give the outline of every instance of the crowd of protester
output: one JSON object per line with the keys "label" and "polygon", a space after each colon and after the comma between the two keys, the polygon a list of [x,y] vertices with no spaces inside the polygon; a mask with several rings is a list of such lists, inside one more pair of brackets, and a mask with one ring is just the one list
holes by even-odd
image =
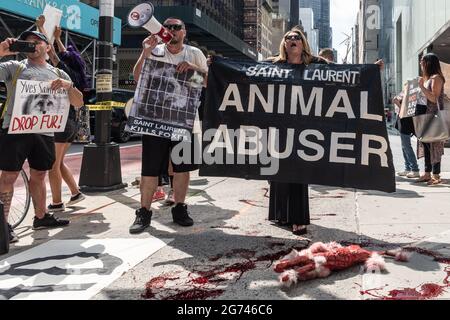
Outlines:
{"label": "crowd of protester", "polygon": [[[11,135],[7,133],[14,103],[14,96],[10,93],[2,115],[2,123],[0,135],[0,171],[0,199],[4,204],[6,217],[9,211],[13,194],[13,186],[26,159],[30,165],[30,187],[35,213],[33,229],[60,227],[70,224],[68,220],[59,219],[50,213],[64,211],[66,206],[71,206],[85,199],[64,159],[77,133],[77,109],[83,106],[83,92],[90,87],[86,74],[86,65],[81,55],[74,46],[65,46],[61,40],[61,28],[56,28],[54,35],[57,51],[44,30],[44,19],[42,15],[36,22],[38,31],[25,31],[18,39],[33,42],[36,46],[36,52],[26,54],[28,58],[22,61],[11,60],[0,64],[0,81],[5,81],[9,92],[14,93],[17,79],[31,79],[41,81],[52,81],[52,88],[56,90],[62,88],[68,91],[71,106],[65,131],[60,133]],[[142,162],[141,177],[139,181],[141,194],[140,207],[135,213],[135,220],[129,228],[131,234],[141,233],[150,226],[153,213],[151,209],[153,202],[163,200],[169,205],[173,205],[171,211],[174,223],[189,228],[194,222],[185,202],[190,179],[190,172],[199,169],[195,164],[174,164],[171,160],[171,150],[179,144],[190,143],[185,141],[174,141],[159,137],[144,135],[142,139]],[[149,58],[177,65],[177,73],[192,70],[207,74],[209,61],[200,49],[185,44],[186,27],[183,21],[177,18],[167,18],[163,26],[173,34],[172,41],[161,44],[155,35],[151,35],[142,42],[142,52],[134,68],[134,79],[139,79],[145,59]],[[426,183],[431,186],[441,184],[441,159],[444,149],[444,140],[425,143],[419,140],[416,154],[411,144],[411,137],[415,134],[413,118],[399,117],[396,125],[400,132],[405,166],[404,171],[398,173],[399,177],[416,178],[418,183]],[[282,183],[271,181],[268,220],[290,227],[295,235],[305,235],[310,222],[308,185]],[[280,41],[279,54],[266,61],[275,64],[288,64],[301,65],[334,63],[333,49],[323,49],[317,57],[312,53],[306,37],[300,28],[293,28],[286,33]],[[424,105],[417,108],[419,114],[432,114],[443,107],[444,97],[443,89],[445,81],[436,54],[427,54],[421,59],[422,76],[419,80],[420,89],[425,99]],[[10,46],[17,40],[10,38],[0,43],[0,57],[11,55]],[[67,184],[72,195],[66,205],[62,198],[62,181]],[[405,90],[394,99],[400,115],[407,89],[405,85]],[[48,171],[52,200],[47,207],[45,178]],[[425,161],[425,173],[420,175],[418,161],[422,157]],[[163,184],[170,184],[171,190],[168,196],[163,192]],[[15,243],[18,239],[10,226],[10,241]],[[383,69],[383,61],[376,61],[378,65]]]}

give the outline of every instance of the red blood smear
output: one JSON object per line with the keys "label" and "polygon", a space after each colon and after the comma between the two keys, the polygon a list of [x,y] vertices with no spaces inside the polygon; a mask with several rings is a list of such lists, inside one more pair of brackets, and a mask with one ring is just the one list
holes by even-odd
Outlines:
{"label": "red blood smear", "polygon": [[175,278],[171,278],[167,276],[159,276],[154,278],[147,282],[146,287],[145,294],[144,292],[141,296],[146,299],[150,299],[155,298],[155,294],[152,289],[160,289],[164,287],[167,281],[176,280],[180,279],[178,278],[180,277]]}
{"label": "red blood smear", "polygon": [[444,284],[447,284],[445,285],[450,286],[450,280],[449,282],[450,274],[450,267],[446,267],[448,268],[444,268],[446,269],[444,270],[447,274],[446,278],[444,280]]}
{"label": "red blood smear", "polygon": [[219,275],[223,275],[229,273],[240,273],[240,274],[237,280],[239,280],[244,273],[257,267],[253,261],[248,261],[243,263],[237,263],[227,267],[223,270],[223,266],[217,266],[209,270],[205,271],[198,271],[194,272],[200,275],[200,277],[193,280],[194,283],[204,284],[210,282],[222,282],[226,280],[222,279],[213,279]]}
{"label": "red blood smear", "polygon": [[195,288],[196,289],[192,289],[184,291],[180,291],[179,293],[164,298],[161,300],[204,300],[210,298],[214,298],[223,294],[224,290],[207,290]]}
{"label": "red blood smear", "polygon": [[217,272],[208,272],[208,274],[209,275],[205,276],[198,277],[190,281],[191,283],[198,284],[199,284],[218,283],[227,281],[227,279],[212,279],[216,276],[222,272],[215,270]]}
{"label": "red blood smear", "polygon": [[436,284],[427,283],[422,285],[419,290],[416,288],[406,288],[397,290],[393,290],[389,292],[388,296],[384,296],[375,294],[370,291],[377,291],[382,289],[375,289],[363,291],[360,291],[361,295],[369,295],[376,298],[384,300],[426,300],[436,298],[442,295],[450,285],[449,279],[450,277],[450,267],[446,267],[444,271],[448,274],[447,275],[443,282],[445,285],[443,286]]}
{"label": "red blood smear", "polygon": [[394,290],[389,292],[389,296],[394,300],[423,300],[432,299],[440,296],[445,292],[444,287],[436,284],[423,284],[419,292],[417,289],[409,288],[398,290]]}
{"label": "red blood smear", "polygon": [[141,297],[145,299],[151,299],[155,298],[155,294],[153,293],[151,289],[147,288],[146,287],[145,293],[141,294]]}
{"label": "red blood smear", "polygon": [[167,276],[159,276],[150,280],[146,285],[147,288],[163,288],[165,285],[167,281],[179,280],[179,277],[175,278],[171,278]]}
{"label": "red blood smear", "polygon": [[374,293],[371,292],[373,291],[377,292],[375,291],[382,290],[379,288],[375,288],[377,289],[371,289],[363,291],[360,291],[360,294],[363,295],[369,295],[375,298],[379,299],[383,299],[386,298],[380,295],[378,295]]}
{"label": "red blood smear", "polygon": [[431,257],[436,261],[440,263],[446,264],[450,264],[450,258],[448,257],[444,257],[440,254],[439,253],[434,251],[416,247],[409,247],[403,249],[410,252],[414,252],[419,254],[424,255]]}
{"label": "red blood smear", "polygon": [[196,278],[190,281],[193,283],[198,284],[204,284],[209,283],[209,279],[205,277],[198,277],[200,278]]}
{"label": "red blood smear", "polygon": [[446,286],[442,286],[435,284],[424,284],[426,285],[422,285],[421,289],[422,295],[425,299],[429,299],[437,297],[443,294],[445,291]]}
{"label": "red blood smear", "polygon": [[[375,294],[370,291],[377,291],[382,289],[375,289],[363,291],[360,291],[361,295],[369,295],[376,298],[384,300],[426,300],[436,298],[442,295],[450,285],[450,267],[446,267],[444,271],[447,275],[445,279],[443,280],[444,286],[436,284],[427,283],[420,286],[420,291],[416,288],[406,288],[397,290],[393,290],[389,292],[388,296],[384,296]],[[435,261],[442,263],[450,264],[448,258],[444,258],[438,253],[430,250],[414,247],[405,248],[406,251],[414,252],[431,257],[433,257]]]}
{"label": "red blood smear", "polygon": [[[244,273],[256,268],[256,262],[267,261],[273,262],[287,255],[294,249],[301,250],[306,247],[295,247],[292,249],[286,250],[271,254],[262,256],[251,260],[256,255],[256,251],[245,249],[235,249],[225,255],[228,257],[232,257],[237,255],[249,260],[243,263],[236,263],[230,266],[226,267],[223,265],[214,266],[209,270],[204,270],[202,271],[196,270],[192,271],[199,276],[189,281],[191,284],[203,286],[207,284],[218,283],[228,281],[227,279],[219,278],[216,276],[232,273],[238,273],[239,275],[236,281],[240,279]],[[178,293],[161,299],[165,300],[198,300],[216,297],[223,294],[224,290],[207,290],[196,288],[182,291],[177,289],[169,289]],[[141,295],[143,298],[150,299],[155,298],[156,294],[151,289],[162,289],[168,280],[175,280],[180,278],[170,278],[161,276],[152,279],[147,283],[145,293]],[[209,259],[211,261],[216,261],[223,257],[223,253]],[[272,242],[271,246],[283,246],[286,244],[279,242]]]}

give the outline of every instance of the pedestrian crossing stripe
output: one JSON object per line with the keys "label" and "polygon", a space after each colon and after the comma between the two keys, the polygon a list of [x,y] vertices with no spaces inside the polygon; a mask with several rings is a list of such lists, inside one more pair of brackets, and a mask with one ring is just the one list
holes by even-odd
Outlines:
{"label": "pedestrian crossing stripe", "polygon": [[164,240],[152,236],[142,239],[99,239],[53,240],[0,261],[0,299],[23,300],[86,300],[91,298],[120,277],[129,270],[158,251],[172,241],[172,239]]}

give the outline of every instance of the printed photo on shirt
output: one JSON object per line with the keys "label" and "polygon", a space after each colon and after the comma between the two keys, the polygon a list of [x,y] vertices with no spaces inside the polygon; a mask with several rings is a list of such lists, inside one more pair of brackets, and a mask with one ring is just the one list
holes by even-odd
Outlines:
{"label": "printed photo on shirt", "polygon": [[196,113],[200,103],[200,98],[203,82],[203,75],[192,70],[182,73],[176,72],[176,65],[150,59],[146,59],[143,67],[141,73],[130,114],[128,122],[128,131],[158,136],[174,140],[182,140],[190,135],[194,124]]}

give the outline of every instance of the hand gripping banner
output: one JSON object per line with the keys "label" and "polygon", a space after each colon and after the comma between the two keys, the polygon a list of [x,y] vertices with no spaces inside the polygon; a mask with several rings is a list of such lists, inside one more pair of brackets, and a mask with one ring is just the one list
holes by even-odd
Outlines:
{"label": "hand gripping banner", "polygon": [[395,173],[385,120],[379,67],[375,65],[332,65],[312,64],[308,66],[237,61],[229,59],[215,58],[210,68],[205,108],[203,116],[202,163],[200,176],[219,176],[293,183],[313,184],[389,192],[395,192]]}

